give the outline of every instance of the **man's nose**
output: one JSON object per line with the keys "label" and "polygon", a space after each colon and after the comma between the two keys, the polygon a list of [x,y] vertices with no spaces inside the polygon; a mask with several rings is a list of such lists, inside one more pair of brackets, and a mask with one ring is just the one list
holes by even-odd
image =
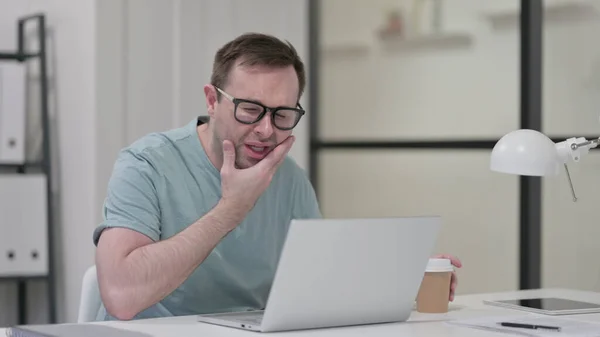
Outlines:
{"label": "man's nose", "polygon": [[273,133],[273,127],[270,113],[267,113],[257,124],[254,131],[264,137],[270,137]]}

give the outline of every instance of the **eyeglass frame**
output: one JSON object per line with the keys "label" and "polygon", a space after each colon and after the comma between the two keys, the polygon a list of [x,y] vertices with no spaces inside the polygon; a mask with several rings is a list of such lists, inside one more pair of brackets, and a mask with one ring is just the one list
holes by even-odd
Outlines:
{"label": "eyeglass frame", "polygon": [[[274,127],[280,130],[284,131],[288,131],[294,129],[297,125],[306,112],[302,107],[299,102],[297,104],[298,108],[294,108],[283,106],[272,108],[274,107],[268,107],[261,103],[256,101],[247,99],[237,98],[226,92],[222,89],[216,86],[214,86],[216,90],[228,99],[234,104],[234,118],[240,123],[244,124],[249,125],[257,123],[264,118],[264,117],[270,110],[271,114],[271,121]],[[258,106],[262,107],[263,111],[259,115],[255,121],[251,122],[247,122],[239,120],[236,113],[239,104],[244,102],[254,104]],[[292,110],[297,112],[300,114],[293,125],[289,128],[281,128],[277,126],[274,119],[275,113],[280,110]]]}

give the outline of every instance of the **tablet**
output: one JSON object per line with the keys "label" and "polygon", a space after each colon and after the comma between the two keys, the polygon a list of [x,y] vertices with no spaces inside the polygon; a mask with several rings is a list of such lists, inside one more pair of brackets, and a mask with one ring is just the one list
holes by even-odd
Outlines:
{"label": "tablet", "polygon": [[547,315],[564,315],[575,314],[596,313],[600,313],[600,303],[595,303],[561,298],[553,297],[539,297],[535,298],[518,299],[496,300],[484,300],[485,304],[511,309],[527,311]]}

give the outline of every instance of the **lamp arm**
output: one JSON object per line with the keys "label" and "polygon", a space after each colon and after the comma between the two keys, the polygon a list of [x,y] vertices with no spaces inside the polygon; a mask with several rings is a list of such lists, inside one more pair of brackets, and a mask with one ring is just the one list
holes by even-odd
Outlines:
{"label": "lamp arm", "polygon": [[574,203],[577,199],[567,165],[568,162],[579,162],[579,161],[583,155],[587,155],[590,149],[597,147],[600,143],[600,138],[589,140],[583,137],[574,137],[558,143],[556,145],[559,158],[564,165],[571,190]]}
{"label": "lamp arm", "polygon": [[600,138],[589,140],[583,137],[573,137],[558,143],[557,142],[556,147],[560,160],[565,164],[571,161],[578,162],[584,154],[586,156],[590,149],[597,147],[600,143]]}

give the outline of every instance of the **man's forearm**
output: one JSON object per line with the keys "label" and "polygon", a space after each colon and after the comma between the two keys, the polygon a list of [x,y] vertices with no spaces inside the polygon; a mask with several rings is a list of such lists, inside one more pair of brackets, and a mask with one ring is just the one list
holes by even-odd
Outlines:
{"label": "man's forearm", "polygon": [[206,258],[215,247],[229,231],[236,227],[243,217],[242,213],[237,215],[232,207],[220,203],[200,219],[181,232],[166,240],[150,244],[131,251],[113,270],[117,271],[112,276],[115,281],[111,288],[116,289],[117,302],[125,305],[119,305],[120,318],[128,319],[158,302],[168,295],[184,282],[190,275]]}

